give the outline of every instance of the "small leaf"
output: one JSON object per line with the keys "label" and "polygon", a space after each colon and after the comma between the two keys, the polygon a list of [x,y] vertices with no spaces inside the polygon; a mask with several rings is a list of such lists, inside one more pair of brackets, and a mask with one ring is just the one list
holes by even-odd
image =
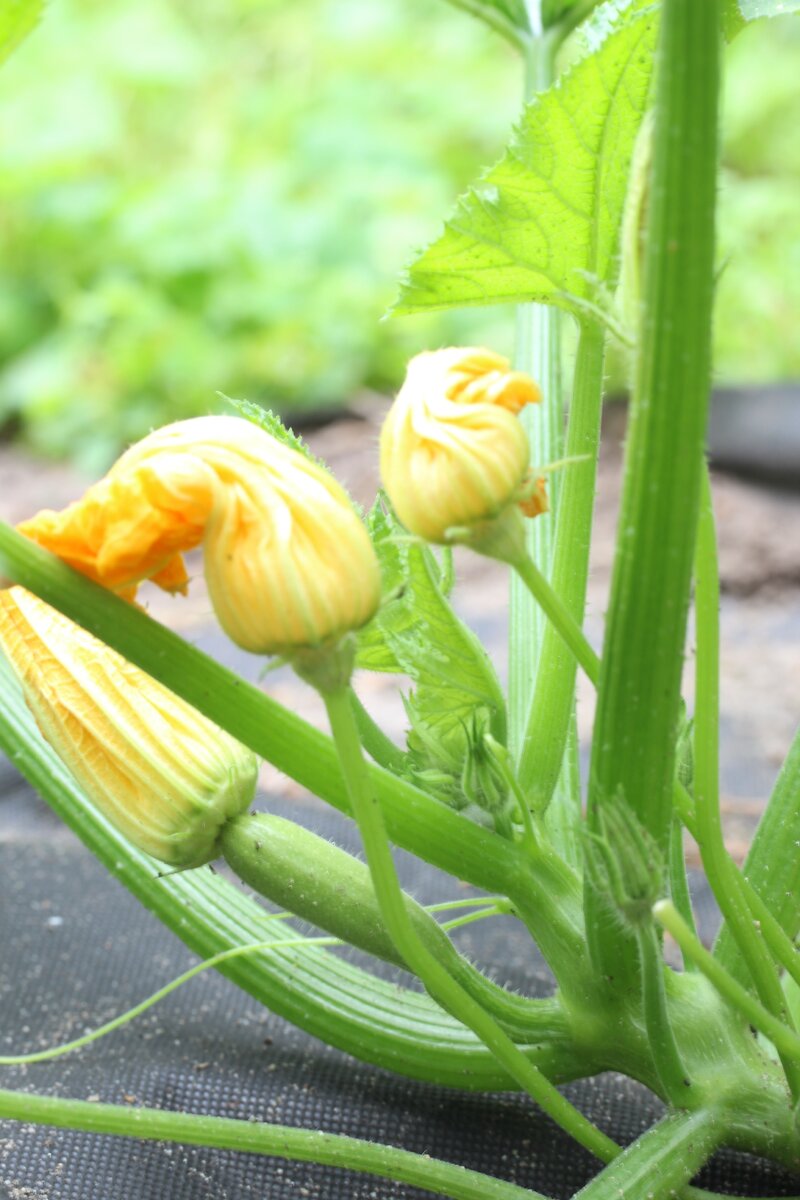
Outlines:
{"label": "small leaf", "polygon": [[326,469],[324,464],[312,454],[306,443],[284,424],[275,413],[249,401],[232,398],[219,391],[218,395],[241,416],[257,426],[287,447],[300,453],[309,460]]}
{"label": "small leaf", "polygon": [[473,304],[538,301],[572,309],[570,294],[587,299],[586,272],[609,284],[615,275],[618,237],[634,143],[648,101],[657,23],[652,5],[635,0],[621,8],[620,0],[613,0],[595,13],[588,30],[612,27],[598,49],[583,59],[554,86],[529,103],[505,157],[460,201],[443,234],[411,265],[394,312],[407,313]]}
{"label": "small leaf", "polygon": [[370,670],[407,674],[416,686],[406,705],[415,725],[409,742],[425,766],[440,765],[446,759],[459,769],[466,751],[467,730],[479,708],[488,712],[490,730],[499,742],[505,740],[505,706],[499,682],[479,640],[454,614],[442,590],[444,576],[430,548],[408,538],[392,513],[379,501],[368,516],[368,526],[381,564],[385,601],[372,621],[358,634],[357,665]]}
{"label": "small leaf", "polygon": [[0,14],[0,64],[8,57],[22,40],[35,28],[42,16],[44,7],[44,0],[4,0]]}

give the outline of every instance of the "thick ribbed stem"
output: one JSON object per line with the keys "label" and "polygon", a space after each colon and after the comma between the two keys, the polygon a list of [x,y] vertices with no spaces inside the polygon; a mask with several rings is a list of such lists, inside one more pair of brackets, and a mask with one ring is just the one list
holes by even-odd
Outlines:
{"label": "thick ribbed stem", "polygon": [[725,1126],[719,1115],[709,1111],[679,1113],[668,1116],[631,1145],[618,1159],[575,1196],[575,1200],[662,1200],[683,1195],[681,1188],[711,1155],[724,1138]]}
{"label": "thick ribbed stem", "polygon": [[[718,0],[664,0],[658,49],[653,158],[645,254],[642,317],[631,409],[623,493],[595,725],[589,789],[589,820],[593,825],[604,799],[622,794],[666,855],[668,848],[681,679],[708,403],[713,285],[720,40]],[[609,924],[602,898],[590,888],[586,889],[587,931],[595,962],[620,987],[631,987],[637,971],[634,945]]]}
{"label": "thick ribbed stem", "polygon": [[453,1200],[546,1200],[540,1194],[431,1157],[338,1134],[226,1118],[170,1112],[159,1109],[95,1103],[0,1089],[0,1118],[62,1128],[166,1142],[214,1147],[340,1167],[407,1183]]}

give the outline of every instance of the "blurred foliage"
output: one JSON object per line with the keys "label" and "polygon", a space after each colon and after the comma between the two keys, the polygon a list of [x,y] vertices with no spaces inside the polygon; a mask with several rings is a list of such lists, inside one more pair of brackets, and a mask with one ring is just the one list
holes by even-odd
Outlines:
{"label": "blurred foliage", "polygon": [[734,382],[800,378],[800,229],[800,18],[789,16],[774,20],[758,22],[747,28],[728,49],[725,84],[725,149],[720,196],[720,255],[723,266],[716,313],[717,375]]}
{"label": "blurred foliage", "polygon": [[389,389],[401,374],[406,357],[427,343],[464,335],[464,321],[455,317],[420,323],[381,322],[404,260],[485,158],[492,158],[517,107],[519,81],[513,52],[467,17],[423,0],[296,0],[193,0],[53,0],[42,25],[0,76],[0,417],[22,413],[28,438],[41,450],[76,455],[89,470],[104,465],[119,446],[160,421],[217,408],[216,388],[290,412],[340,404],[363,387]]}
{"label": "blurred foliage", "polygon": [[[27,438],[43,452],[71,455],[90,471],[102,468],[122,445],[163,420],[219,409],[217,388],[292,414],[340,405],[364,389],[389,390],[397,384],[409,353],[448,341],[480,339],[508,352],[512,324],[503,308],[380,321],[394,294],[396,275],[416,247],[434,235],[457,194],[500,150],[519,105],[520,69],[506,43],[437,0],[193,0],[53,0],[42,25],[0,74],[0,424],[20,418]],[[777,21],[748,30],[731,49],[722,244],[730,260],[720,284],[718,373],[727,378],[764,379],[800,374],[800,349],[792,327],[800,310],[800,235],[797,190],[800,161],[796,23]]]}

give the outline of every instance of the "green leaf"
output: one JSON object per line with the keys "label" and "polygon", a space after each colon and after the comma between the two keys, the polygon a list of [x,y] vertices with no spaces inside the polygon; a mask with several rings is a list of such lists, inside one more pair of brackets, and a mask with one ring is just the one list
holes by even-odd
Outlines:
{"label": "green leaf", "polygon": [[358,634],[358,665],[369,670],[391,673],[406,673],[406,668],[399,660],[392,645],[410,634],[414,627],[416,595],[422,580],[432,578],[443,597],[449,592],[450,568],[440,570],[436,559],[430,548],[421,543],[416,543],[417,554],[412,555],[407,533],[395,518],[384,495],[380,495],[367,518],[367,527],[379,560],[381,572],[383,603],[379,612]]}
{"label": "green leaf", "polygon": [[35,28],[42,16],[44,7],[44,0],[4,0],[0,14],[0,65],[6,59],[26,36]]}
{"label": "green leaf", "polygon": [[327,469],[324,463],[313,455],[306,443],[281,421],[275,413],[249,401],[232,398],[220,392],[219,396],[242,417],[248,420],[289,448],[296,451],[317,465]]}
{"label": "green leaf", "polygon": [[723,0],[722,26],[725,37],[729,43],[749,22],[762,18],[774,18],[800,12],[800,0]]}
{"label": "green leaf", "polygon": [[[302,454],[305,458],[329,474],[334,475],[327,463],[313,454],[307,444],[291,429],[285,425],[277,414],[272,411],[252,402],[233,398],[219,391],[219,396],[241,416],[255,425],[290,449]],[[337,480],[339,486],[348,498],[359,517],[363,517],[363,508],[355,502],[343,484]]]}
{"label": "green leaf", "polygon": [[723,34],[726,41],[731,42],[734,38],[747,24],[740,7],[739,0],[723,0],[721,21]]}
{"label": "green leaf", "polygon": [[477,637],[456,617],[443,591],[444,576],[430,548],[410,539],[380,498],[368,517],[368,527],[381,564],[385,600],[375,617],[358,635],[357,666],[372,670],[407,674],[416,686],[407,704],[415,728],[409,743],[428,766],[437,757],[432,747],[440,748],[439,763],[446,759],[459,769],[466,751],[468,725],[478,708],[488,711],[491,731],[499,741],[505,742],[505,707],[499,681]]}
{"label": "green leaf", "polygon": [[[529,103],[506,154],[460,201],[443,234],[411,265],[394,312],[409,313],[474,304],[538,301],[572,309],[570,294],[590,299],[587,274],[609,283],[616,273],[616,252],[630,164],[637,132],[648,101],[657,21],[652,5],[628,4],[597,51],[580,61],[559,83]],[[600,27],[619,11],[619,3],[601,6],[593,20]]]}
{"label": "green leaf", "polygon": [[778,17],[800,11],[800,0],[738,0],[738,6],[745,21],[750,21],[760,18]]}

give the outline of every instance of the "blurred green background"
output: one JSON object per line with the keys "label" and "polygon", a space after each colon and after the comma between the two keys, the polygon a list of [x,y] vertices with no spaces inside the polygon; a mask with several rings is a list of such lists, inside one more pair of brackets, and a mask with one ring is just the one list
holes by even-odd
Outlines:
{"label": "blurred green background", "polygon": [[[458,192],[500,152],[519,105],[520,72],[511,49],[441,0],[79,0],[52,0],[43,24],[0,74],[0,427],[48,454],[70,456],[89,471],[102,470],[121,446],[164,420],[218,409],[217,389],[274,407],[289,415],[316,414],[397,385],[409,353],[451,340],[480,340],[510,351],[512,322],[502,308],[381,322],[393,295],[396,275],[416,247],[435,234]],[[726,381],[763,381],[800,376],[800,266],[798,22],[789,18],[749,29],[729,51],[721,243],[726,265],[719,287],[717,376]]]}

